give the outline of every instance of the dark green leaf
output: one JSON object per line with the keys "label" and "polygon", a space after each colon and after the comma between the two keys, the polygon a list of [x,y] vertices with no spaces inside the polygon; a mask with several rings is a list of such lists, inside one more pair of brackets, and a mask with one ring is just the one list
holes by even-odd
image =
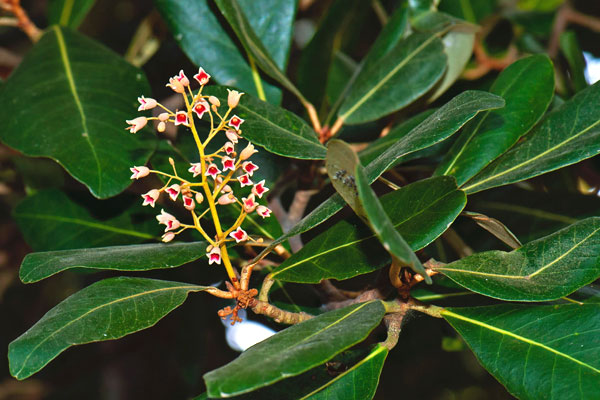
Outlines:
{"label": "dark green leaf", "polygon": [[[478,91],[466,91],[456,97],[436,111],[406,135],[390,146],[376,158],[366,166],[367,175],[372,182],[390,167],[402,161],[411,154],[445,140],[459,129],[479,112],[488,109],[501,108],[504,104],[504,100],[496,95]],[[336,193],[313,210],[289,231],[264,250],[262,254],[268,253],[278,244],[291,237],[313,228],[326,220],[342,209],[345,204],[344,200]]]}
{"label": "dark green leaf", "polygon": [[524,180],[586,159],[600,153],[600,108],[596,106],[600,101],[600,81],[578,93],[568,101],[550,113],[519,143],[489,165],[477,175],[465,184],[465,190],[469,193],[475,193],[483,190]]}
{"label": "dark green leaf", "polygon": [[376,301],[354,305],[323,314],[286,329],[247,350],[231,363],[204,375],[209,397],[227,397],[249,392],[303,372],[323,363],[342,351],[363,340],[379,324],[385,313],[385,308],[381,302]]}
{"label": "dark green leaf", "polygon": [[74,345],[120,338],[126,335],[152,326],[168,313],[183,303],[189,292],[205,291],[206,287],[182,283],[139,278],[117,277],[103,280],[95,283],[69,297],[44,315],[32,328],[10,343],[8,356],[11,375],[18,379],[24,379],[34,374],[65,350]]}
{"label": "dark green leaf", "polygon": [[600,346],[598,346],[598,332],[600,328],[600,304],[570,304],[542,306],[507,304],[486,307],[464,308],[454,308],[443,310],[442,315],[463,337],[483,366],[515,396],[520,399],[579,399],[584,400],[596,397],[600,375]]}
{"label": "dark green leaf", "polygon": [[375,193],[371,188],[363,166],[357,165],[355,172],[356,184],[360,201],[365,211],[367,219],[371,228],[385,249],[394,258],[398,260],[401,265],[410,267],[413,271],[422,275],[428,284],[432,283],[431,278],[427,275],[423,266],[418,258],[409,245],[402,236],[396,229]]}
{"label": "dark green leaf", "polygon": [[[303,248],[281,264],[272,274],[273,279],[295,282],[317,283],[326,278],[344,279],[370,272],[382,267],[391,261],[389,256],[381,247],[373,233],[356,218],[341,221],[306,244]],[[444,232],[465,206],[466,198],[465,193],[457,189],[454,180],[449,177],[437,177],[416,182],[381,197],[381,203],[394,226],[415,251],[424,247]]]}
{"label": "dark green leaf", "polygon": [[434,34],[413,34],[397,44],[395,48],[369,69],[362,69],[339,110],[339,118],[350,124],[355,124],[374,120],[407,106],[431,88],[442,76],[446,67],[446,58],[441,40]]}
{"label": "dark green leaf", "polygon": [[579,45],[577,41],[577,37],[573,31],[565,31],[560,36],[560,47],[569,65],[570,76],[573,85],[573,89],[577,92],[584,89],[588,86],[585,76],[586,63]]}
{"label": "dark green leaf", "polygon": [[21,280],[25,283],[31,283],[39,281],[60,272],[73,268],[97,269],[127,271],[143,271],[157,269],[174,268],[196,260],[205,255],[207,242],[193,242],[191,243],[149,244],[105,247],[99,248],[68,250],[31,253],[26,256],[22,263],[19,275]]}
{"label": "dark green leaf", "polygon": [[72,28],[77,28],[83,20],[95,2],[95,0],[50,0],[48,3],[48,21],[49,25],[57,24],[62,26],[66,26]]}
{"label": "dark green leaf", "polygon": [[506,104],[504,108],[483,113],[468,124],[435,172],[436,175],[450,175],[455,176],[459,185],[464,183],[512,146],[538,122],[545,112],[552,99],[554,91],[554,72],[552,63],[546,55],[534,55],[520,60],[512,64],[501,73],[491,88],[491,92],[504,98]]}
{"label": "dark green leaf", "polygon": [[[186,54],[196,65],[201,66],[220,84],[233,86],[258,97],[257,87],[252,74],[252,70],[235,44],[229,37],[205,0],[154,0],[155,5],[167,23],[176,40]],[[279,104],[281,100],[281,91],[274,86],[262,81],[267,100],[273,104]],[[267,34],[269,26],[278,31],[284,27],[276,21],[272,21],[275,25],[263,25],[265,21],[252,18],[256,28],[262,33]],[[289,17],[289,0],[275,2],[282,16],[282,23]],[[287,49],[269,49],[274,55],[278,52],[285,54],[289,53],[289,44]],[[258,5],[250,5],[248,10],[250,15]],[[277,59],[281,64],[285,66],[285,60]],[[262,38],[269,44],[274,43]]]}
{"label": "dark green leaf", "polygon": [[452,15],[472,23],[477,23],[492,13],[496,10],[496,0],[444,0],[440,5],[439,9]]}
{"label": "dark green leaf", "polygon": [[303,397],[301,399],[322,400],[336,399],[353,400],[369,400],[373,398],[379,382],[379,377],[389,350],[379,344],[369,355],[344,372],[338,375],[333,379],[315,390],[314,392]]}
{"label": "dark green leaf", "polygon": [[117,244],[137,243],[147,240],[156,238],[160,232],[153,216],[146,214],[144,218],[134,218],[135,214],[131,212],[126,212],[116,217],[105,220],[94,218],[87,209],[72,200],[60,190],[50,189],[35,194],[24,199],[14,210],[14,216],[28,244],[35,250],[58,250],[88,247],[96,247]]}
{"label": "dark green leaf", "polygon": [[332,184],[337,191],[358,216],[362,217],[366,217],[365,211],[359,198],[356,185],[354,172],[360,163],[357,155],[351,147],[346,143],[337,139],[333,139],[328,142],[327,146],[326,169]]}
{"label": "dark green leaf", "polygon": [[522,247],[509,253],[501,251],[491,251],[478,253],[446,265],[433,267],[461,285],[477,293],[507,301],[543,301],[559,299],[592,282],[600,276],[600,216],[583,220],[546,237],[528,243]]}
{"label": "dark green leaf", "polygon": [[347,86],[349,81],[352,80],[355,73],[357,71],[358,65],[354,60],[344,53],[337,51],[334,56],[328,76],[326,91],[327,97],[330,104],[335,103],[344,93],[344,91]]}
{"label": "dark green leaf", "polygon": [[143,94],[149,94],[150,90],[142,71],[129,65],[120,57],[100,44],[77,33],[55,26],[46,32],[0,90],[0,118],[5,122],[0,136],[3,142],[29,156],[43,156],[55,159],[72,175],[87,186],[95,196],[103,198],[118,194],[131,184],[129,167],[133,165],[144,165],[150,155],[152,146],[141,138],[144,132],[133,135],[123,129],[126,125],[125,120],[136,117],[136,98]]}
{"label": "dark green leaf", "polygon": [[[242,136],[253,143],[261,146],[273,153],[287,157],[305,159],[324,159],[326,154],[326,149],[319,141],[314,131],[300,118],[294,114],[277,106],[262,101],[249,95],[243,95],[234,112],[244,120]],[[207,87],[205,90],[206,94],[214,95],[226,103],[227,95],[226,87]]]}
{"label": "dark green leaf", "polygon": [[277,81],[302,101],[305,102],[304,97],[273,60],[262,42],[253,29],[237,0],[214,0],[223,15],[228,21],[240,42],[250,57],[254,59],[258,67],[262,69],[265,73]]}

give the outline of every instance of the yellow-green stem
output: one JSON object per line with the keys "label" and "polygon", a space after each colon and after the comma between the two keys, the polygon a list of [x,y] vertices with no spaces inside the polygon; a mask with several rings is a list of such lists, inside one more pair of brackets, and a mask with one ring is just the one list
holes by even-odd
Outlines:
{"label": "yellow-green stem", "polygon": [[248,55],[249,62],[252,70],[252,75],[255,85],[257,89],[257,93],[260,100],[266,101],[266,98],[261,79],[253,57],[249,54]]}

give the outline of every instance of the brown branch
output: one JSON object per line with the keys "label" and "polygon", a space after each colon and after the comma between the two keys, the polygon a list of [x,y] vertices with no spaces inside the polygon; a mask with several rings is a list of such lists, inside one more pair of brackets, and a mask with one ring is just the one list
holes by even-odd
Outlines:
{"label": "brown branch", "polygon": [[385,347],[389,350],[393,349],[397,345],[399,337],[401,330],[403,320],[408,310],[408,307],[406,307],[397,312],[389,314],[384,317],[384,321],[387,327],[387,337],[385,341],[380,344]]}
{"label": "brown branch", "polygon": [[273,305],[263,301],[255,299],[251,304],[251,308],[255,313],[267,316],[271,318],[276,322],[290,325],[302,322],[309,319],[313,317],[313,316],[304,312],[299,312],[297,313],[283,310]]}
{"label": "brown branch", "polygon": [[560,43],[560,37],[567,27],[569,23],[574,23],[596,32],[600,32],[600,18],[589,16],[579,12],[573,8],[569,1],[566,1],[557,12],[548,45],[548,54],[553,58],[557,57]]}
{"label": "brown branch", "polygon": [[0,5],[3,9],[12,13],[15,17],[17,21],[16,26],[22,30],[30,39],[34,43],[38,41],[41,36],[41,32],[39,28],[32,22],[27,14],[20,4],[20,0],[0,0]]}

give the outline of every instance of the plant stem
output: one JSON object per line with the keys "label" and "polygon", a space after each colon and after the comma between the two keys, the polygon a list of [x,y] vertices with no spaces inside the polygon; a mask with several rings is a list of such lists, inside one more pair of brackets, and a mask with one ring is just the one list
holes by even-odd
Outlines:
{"label": "plant stem", "polygon": [[257,91],[258,96],[260,100],[266,101],[266,97],[260,76],[253,57],[249,54],[247,54],[250,65],[252,71],[252,75]]}

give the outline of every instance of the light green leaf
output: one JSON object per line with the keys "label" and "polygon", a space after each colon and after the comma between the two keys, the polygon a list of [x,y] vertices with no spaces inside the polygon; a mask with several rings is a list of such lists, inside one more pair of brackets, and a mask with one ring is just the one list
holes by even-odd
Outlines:
{"label": "light green leaf", "polygon": [[120,246],[30,253],[26,256],[22,263],[19,273],[20,279],[25,283],[31,283],[36,282],[63,271],[74,268],[96,269],[101,270],[140,271],[174,268],[196,260],[204,256],[207,246],[207,242],[193,242],[191,243],[151,244]]}
{"label": "light green leaf", "polygon": [[575,32],[571,31],[565,31],[560,36],[560,47],[569,65],[570,76],[573,87],[576,93],[577,92],[584,89],[588,86],[585,76],[586,63],[576,37]]}
{"label": "light green leaf", "polygon": [[485,112],[476,118],[468,124],[436,170],[435,175],[450,175],[455,176],[459,185],[464,183],[512,146],[537,123],[544,114],[552,99],[554,91],[554,72],[552,63],[546,55],[533,55],[519,60],[503,70],[490,89],[491,93],[503,97],[506,102],[505,108]]}
{"label": "light green leaf", "polygon": [[502,304],[493,306],[468,308],[451,308],[442,311],[442,315],[459,333],[471,348],[482,365],[516,397],[523,400],[552,399],[574,399],[587,400],[597,396],[598,383],[600,379],[600,347],[597,340],[600,327],[600,304],[567,304],[542,306],[528,305]]}
{"label": "light green leaf", "polygon": [[67,27],[73,28],[77,28],[81,23],[95,2],[95,0],[50,0],[48,3],[48,23],[51,25],[56,24]]}
{"label": "light green leaf", "polygon": [[131,209],[118,216],[107,219],[101,220],[92,216],[89,210],[72,200],[62,191],[55,189],[49,189],[27,197],[17,205],[14,211],[14,216],[26,241],[33,249],[38,251],[70,249],[88,247],[96,247],[120,244],[132,244],[155,238],[160,235],[160,230],[153,215],[149,214],[147,210]]}
{"label": "light green leaf", "polygon": [[369,69],[363,69],[358,75],[339,111],[339,118],[350,124],[355,124],[374,120],[398,110],[408,105],[429,90],[442,76],[446,67],[446,58],[441,40],[434,34],[413,34],[397,44],[395,48]]}
{"label": "light green leaf", "polygon": [[8,358],[11,375],[20,380],[31,376],[69,347],[82,344],[120,338],[126,335],[152,326],[168,313],[183,303],[190,292],[204,291],[207,287],[182,283],[139,278],[118,277],[103,280],[95,283],[69,297],[44,315],[33,327],[9,344]]}
{"label": "light green leaf", "polygon": [[474,193],[487,189],[520,181],[558,169],[586,159],[600,153],[600,108],[596,106],[600,101],[600,82],[581,91],[561,106],[547,115],[524,139],[489,165],[482,171],[463,186],[468,193]]}
{"label": "light green leaf", "polygon": [[357,155],[351,147],[346,143],[337,139],[333,139],[328,142],[327,146],[326,169],[332,184],[337,191],[358,216],[365,218],[366,216],[363,206],[358,196],[355,180],[354,172],[360,163]]}
{"label": "light green leaf", "polygon": [[600,216],[583,220],[546,237],[531,242],[512,252],[492,251],[478,253],[446,265],[434,266],[434,268],[459,284],[477,293],[507,301],[545,301],[559,299],[592,282],[600,276]]}
{"label": "light green leaf", "polygon": [[104,198],[116,195],[131,184],[129,167],[133,165],[144,165],[154,147],[142,131],[135,136],[125,131],[125,120],[136,118],[136,97],[151,93],[142,71],[126,63],[122,58],[98,43],[75,32],[55,26],[46,32],[0,90],[0,117],[4,123],[0,138],[6,144],[30,156],[43,156],[55,159],[76,179],[85,184],[96,197]]}
{"label": "light green leaf", "polygon": [[[299,117],[292,113],[277,106],[269,104],[249,95],[243,95],[234,113],[244,120],[242,136],[253,143],[261,146],[273,153],[287,157],[303,159],[325,159],[326,148],[320,143],[314,130]],[[222,103],[226,105],[227,91],[225,87],[207,87],[203,92],[220,98]]]}
{"label": "light green leaf", "polygon": [[283,379],[297,375],[323,363],[349,347],[364,340],[370,332],[379,324],[385,313],[385,308],[380,301],[362,303],[325,313],[288,328],[248,349],[232,362],[204,375],[209,397],[229,397],[249,392],[274,383]]}

